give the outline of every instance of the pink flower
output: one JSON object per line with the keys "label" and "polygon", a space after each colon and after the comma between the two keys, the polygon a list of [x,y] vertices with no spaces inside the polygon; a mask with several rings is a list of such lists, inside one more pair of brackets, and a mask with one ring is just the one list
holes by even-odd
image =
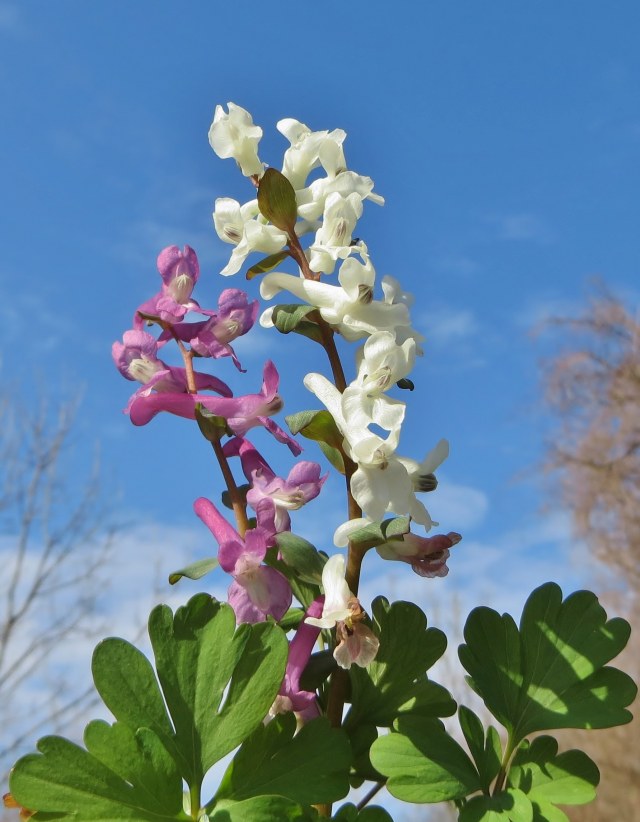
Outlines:
{"label": "pink flower", "polygon": [[162,290],[138,308],[134,317],[134,327],[141,328],[146,317],[140,315],[156,317],[165,323],[174,324],[180,322],[188,311],[194,310],[204,314],[212,313],[201,309],[198,303],[191,299],[191,294],[199,276],[199,265],[196,252],[186,244],[182,252],[177,246],[171,246],[162,250],[157,259],[158,270],[163,281]]}
{"label": "pink flower", "polygon": [[243,540],[237,532],[207,498],[198,498],[194,504],[194,511],[210,530],[219,544],[218,560],[222,569],[235,578],[228,590],[228,599],[235,612],[238,623],[253,623],[263,621],[270,615],[277,620],[281,619],[291,605],[292,593],[287,579],[278,571],[262,564],[267,548],[267,535],[260,527],[247,531]]}
{"label": "pink flower", "polygon": [[446,535],[441,534],[430,537],[420,537],[411,533],[405,534],[401,537],[392,539],[376,548],[379,555],[385,559],[402,561],[411,564],[414,572],[423,577],[445,577],[449,571],[446,563],[450,555],[450,549],[462,539],[461,535],[455,532],[451,532]]}
{"label": "pink flower", "polygon": [[274,422],[269,417],[282,409],[283,401],[278,393],[279,376],[275,366],[270,360],[264,365],[262,390],[258,393],[237,397],[214,397],[198,393],[194,394],[163,392],[137,397],[131,405],[129,411],[132,422],[136,425],[146,425],[158,412],[165,411],[190,419],[195,419],[195,408],[198,403],[215,415],[225,418],[232,431],[241,437],[251,428],[262,425],[279,441],[287,445],[294,455],[298,455],[302,450],[296,441]]}
{"label": "pink flower", "polygon": [[286,530],[290,530],[291,522],[288,511],[298,509],[318,495],[328,475],[320,477],[321,468],[319,464],[309,461],[298,462],[291,470],[286,479],[277,476],[254,446],[248,440],[238,437],[229,441],[225,446],[225,455],[230,456],[240,456],[243,471],[251,486],[247,496],[247,501],[256,512],[259,524],[272,533],[279,533]]}

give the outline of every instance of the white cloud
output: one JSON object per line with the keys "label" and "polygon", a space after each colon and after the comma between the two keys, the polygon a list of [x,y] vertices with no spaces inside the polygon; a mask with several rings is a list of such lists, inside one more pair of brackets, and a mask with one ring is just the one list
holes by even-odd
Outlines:
{"label": "white cloud", "polygon": [[427,339],[427,344],[434,344],[440,348],[466,340],[479,332],[479,324],[475,315],[471,310],[442,306],[422,315],[419,324]]}
{"label": "white cloud", "polygon": [[531,213],[522,212],[518,213],[495,215],[490,215],[485,219],[495,230],[497,238],[501,240],[518,242],[525,241],[531,241],[541,243],[547,243],[553,238],[550,229],[542,219]]}

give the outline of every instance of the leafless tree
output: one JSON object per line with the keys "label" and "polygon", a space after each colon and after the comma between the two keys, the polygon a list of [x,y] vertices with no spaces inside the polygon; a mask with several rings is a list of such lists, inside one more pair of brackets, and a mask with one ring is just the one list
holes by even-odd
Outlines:
{"label": "leafless tree", "polygon": [[79,681],[76,673],[59,663],[61,648],[73,648],[75,643],[103,632],[96,613],[96,597],[105,580],[105,566],[112,538],[98,486],[97,463],[81,476],[69,471],[74,451],[73,426],[78,403],[70,402],[55,408],[41,401],[35,410],[17,405],[14,392],[5,389],[0,396],[0,560],[3,571],[0,591],[0,775],[5,786],[7,772],[14,759],[43,731],[68,729],[93,695],[89,680]]}
{"label": "leafless tree", "polygon": [[[589,549],[595,561],[591,569],[600,589],[609,588],[603,599],[631,621],[636,630],[623,657],[616,661],[637,679],[640,674],[640,438],[640,315],[599,286],[585,313],[577,318],[554,319],[551,324],[560,335],[564,350],[545,364],[545,396],[558,424],[547,449],[547,463],[555,496],[572,514],[575,533]],[[583,822],[637,818],[640,801],[640,736],[635,723],[604,732],[573,732],[565,736],[564,743],[585,749],[598,763],[602,776],[597,802],[571,811],[571,818]]]}

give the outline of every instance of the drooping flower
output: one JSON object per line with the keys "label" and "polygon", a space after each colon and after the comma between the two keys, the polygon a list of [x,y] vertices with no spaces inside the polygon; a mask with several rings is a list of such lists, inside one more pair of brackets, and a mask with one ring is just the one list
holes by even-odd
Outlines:
{"label": "drooping flower", "polygon": [[277,476],[254,446],[246,439],[236,437],[224,445],[225,456],[238,455],[241,460],[243,471],[251,486],[247,494],[247,502],[256,511],[259,525],[269,532],[274,534],[290,529],[291,523],[288,511],[298,509],[318,495],[328,475],[321,477],[321,468],[319,464],[309,461],[299,461],[292,469],[286,479]]}
{"label": "drooping flower", "polygon": [[[295,636],[290,642],[288,659],[283,682],[278,695],[269,712],[271,717],[290,711],[295,712],[303,722],[308,721],[320,715],[315,692],[304,691],[300,686],[300,679],[307,665],[321,629],[308,623],[303,620],[298,627]],[[324,596],[312,602],[306,612],[305,617],[319,617],[322,612]]]}
{"label": "drooping flower", "polygon": [[214,225],[220,239],[235,246],[228,263],[220,272],[225,277],[238,272],[251,252],[257,251],[270,255],[282,250],[288,242],[287,235],[273,225],[267,224],[261,216],[255,199],[241,206],[236,200],[229,198],[218,198],[215,202],[215,209],[213,215]]}
{"label": "drooping flower", "polygon": [[213,121],[209,131],[209,142],[214,151],[222,159],[235,158],[244,176],[262,175],[264,167],[258,156],[257,147],[263,133],[261,128],[255,125],[250,114],[243,108],[229,101],[227,114],[221,105],[216,106]]}
{"label": "drooping flower", "polygon": [[282,172],[289,180],[295,189],[301,189],[311,171],[322,165],[329,175],[334,176],[346,167],[342,144],[346,137],[346,132],[340,129],[329,131],[312,132],[305,124],[291,118],[286,118],[279,121],[276,127],[289,141],[291,145],[285,152]]}
{"label": "drooping flower", "polygon": [[363,624],[365,614],[358,600],[351,592],[345,579],[345,562],[343,554],[336,554],[328,559],[323,569],[322,582],[325,598],[321,617],[306,617],[305,623],[323,629],[336,628],[337,644],[333,654],[339,666],[348,670],[353,663],[365,668],[375,657],[379,647],[379,641],[370,628]]}
{"label": "drooping flower", "polygon": [[[132,414],[132,407],[156,395],[162,397],[169,403],[170,397],[177,395],[182,397],[187,396],[187,376],[184,368],[168,365],[157,357],[158,343],[152,335],[142,330],[133,329],[123,333],[123,342],[113,342],[112,355],[117,368],[126,379],[141,382],[142,386],[132,395],[124,412]],[[194,371],[195,384],[198,391],[212,390],[224,397],[232,397],[232,392],[228,385],[214,376]],[[132,421],[136,424],[133,411]]]}
{"label": "drooping flower", "polygon": [[447,576],[449,570],[446,563],[450,555],[450,549],[462,539],[461,535],[455,532],[450,532],[446,535],[441,534],[430,537],[423,537],[410,533],[405,534],[376,547],[376,551],[383,559],[403,561],[410,564],[415,573],[421,576],[430,578]]}
{"label": "drooping flower", "polygon": [[194,419],[196,405],[200,404],[212,414],[225,418],[232,431],[241,437],[253,427],[263,426],[279,441],[287,445],[295,456],[302,452],[299,444],[269,417],[283,409],[283,401],[278,393],[279,376],[275,366],[271,361],[267,361],[264,366],[262,387],[260,393],[234,397],[225,396],[218,397],[197,393],[193,394],[165,392],[153,393],[137,397],[131,405],[129,411],[132,422],[136,425],[145,425],[160,412],[164,411],[189,419]]}
{"label": "drooping flower", "polygon": [[180,322],[188,311],[195,311],[206,314],[211,313],[200,308],[199,304],[190,297],[199,276],[199,265],[196,253],[192,248],[186,245],[182,251],[176,245],[167,247],[160,252],[157,259],[157,266],[163,282],[161,291],[149,300],[139,306],[134,316],[134,327],[141,328],[148,317],[154,317],[167,324],[174,324]]}
{"label": "drooping flower", "polygon": [[[278,272],[270,272],[263,277],[260,288],[261,296],[265,299],[271,299],[282,290],[286,290],[308,303],[317,307],[323,319],[348,340],[353,341],[383,330],[394,332],[398,326],[409,326],[409,313],[405,304],[391,304],[373,299],[373,288],[375,280],[375,271],[367,256],[363,264],[354,257],[350,257],[342,263],[338,276],[339,286]],[[265,327],[273,326],[270,309],[262,315],[260,322]]]}
{"label": "drooping flower", "polygon": [[346,258],[358,250],[358,246],[352,243],[352,237],[357,221],[361,217],[363,209],[362,199],[358,193],[353,192],[344,197],[338,192],[332,192],[326,199],[324,209],[322,224],[318,230],[313,244],[309,248],[309,263],[312,270],[329,274],[333,272],[337,260]]}
{"label": "drooping flower", "polygon": [[246,292],[236,289],[225,289],[220,295],[218,309],[211,317],[203,321],[179,323],[161,333],[158,341],[163,342],[176,337],[182,341],[190,344],[191,348],[202,357],[220,358],[230,356],[238,369],[243,370],[230,342],[247,333],[252,328],[256,318],[259,304],[257,300],[249,302]]}
{"label": "drooping flower", "polygon": [[357,377],[343,392],[341,404],[344,416],[355,429],[364,428],[373,423],[389,431],[396,430],[404,420],[405,403],[388,397],[385,393],[412,370],[415,358],[415,340],[407,339],[402,346],[397,345],[395,335],[389,332],[380,331],[368,338],[361,351]]}
{"label": "drooping flower", "polygon": [[235,578],[228,590],[228,600],[235,612],[238,623],[247,622],[253,623],[263,621],[270,615],[277,620],[281,619],[291,605],[292,593],[287,579],[278,571],[262,563],[268,547],[267,535],[260,527],[246,531],[244,540],[207,498],[198,498],[194,504],[194,511],[212,533],[219,545],[218,558],[221,568]]}

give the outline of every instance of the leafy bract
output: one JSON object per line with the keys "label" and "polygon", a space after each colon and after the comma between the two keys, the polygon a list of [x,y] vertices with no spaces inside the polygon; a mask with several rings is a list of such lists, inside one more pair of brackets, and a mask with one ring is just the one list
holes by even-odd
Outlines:
{"label": "leafy bract", "polygon": [[350,673],[352,689],[352,704],[345,720],[347,730],[363,722],[381,727],[390,727],[398,716],[405,713],[423,717],[446,716],[455,713],[455,703],[446,689],[428,679],[426,672],[442,655],[446,647],[446,637],[439,629],[427,628],[427,620],[420,608],[412,603],[402,601],[391,604],[383,597],[379,597],[372,603],[373,629],[380,642],[379,651],[374,661],[366,668],[352,666]]}
{"label": "leafy bract", "polygon": [[168,580],[171,585],[176,584],[181,578],[186,577],[193,580],[199,579],[217,567],[219,563],[216,557],[209,557],[194,562],[184,568],[171,573]]}
{"label": "leafy bract", "polygon": [[261,214],[281,230],[289,233],[293,232],[297,216],[297,204],[295,191],[289,180],[281,172],[274,168],[267,168],[261,178],[258,186],[257,197],[258,206]]}
{"label": "leafy bract", "polygon": [[390,793],[397,798],[411,803],[433,803],[463,798],[480,788],[480,779],[475,767],[462,747],[448,734],[440,720],[408,715],[398,719],[394,726],[397,732],[388,734],[376,740],[371,747],[371,761],[374,767],[388,778],[386,786]]}
{"label": "leafy bract", "polygon": [[96,647],[92,664],[94,680],[101,697],[116,718],[116,723],[91,722],[84,733],[87,751],[60,737],[44,737],[38,744],[39,753],[20,758],[11,776],[11,791],[19,804],[38,812],[57,813],[56,818],[87,822],[97,819],[140,821],[182,818],[182,780],[199,789],[205,772],[217,761],[240,744],[262,722],[278,692],[284,672],[288,646],[282,630],[275,624],[242,625],[236,630],[233,609],[200,593],[173,614],[167,606],[159,606],[150,613],[149,630],[159,679],[147,658],[126,640],[113,638],[105,640]]}
{"label": "leafy bract", "polygon": [[326,560],[326,556],[320,554],[312,544],[303,538],[287,531],[275,535],[275,541],[282,559],[289,567],[295,570],[298,578],[315,585],[321,582],[322,573]]}
{"label": "leafy bract", "polygon": [[334,467],[341,473],[345,473],[343,446],[344,438],[328,410],[304,411],[284,417],[292,434],[300,433],[305,437],[318,442],[324,453]]}
{"label": "leafy bract", "polygon": [[571,750],[558,754],[558,745],[555,739],[549,736],[539,736],[530,743],[525,741],[519,748],[509,769],[508,784],[526,793],[541,819],[562,819],[567,817],[555,805],[572,805],[588,803],[595,798],[599,775],[598,767],[583,751]]}
{"label": "leafy bract", "polygon": [[265,794],[277,794],[307,805],[332,802],[346,795],[349,789],[348,773],[351,762],[351,749],[345,732],[331,727],[325,718],[316,719],[304,725],[295,736],[296,718],[290,713],[276,718],[265,726],[260,725],[243,744],[226,771],[215,798],[240,800]]}
{"label": "leafy bract", "polygon": [[288,334],[294,332],[321,344],[323,340],[322,334],[316,319],[318,312],[316,306],[303,304],[279,304],[274,307],[272,314],[272,320],[275,327],[283,334]]}
{"label": "leafy bract", "polygon": [[367,525],[353,532],[349,536],[349,542],[361,548],[368,548],[377,546],[385,543],[395,537],[400,537],[409,532],[410,528],[410,517],[393,517],[380,521],[367,523]]}
{"label": "leafy bract", "polygon": [[460,660],[469,674],[468,681],[492,713],[508,730],[514,745],[532,732],[556,728],[604,728],[628,722],[632,716],[626,708],[634,699],[637,689],[630,677],[617,669],[605,666],[626,644],[630,629],[627,621],[617,618],[606,621],[606,614],[593,593],[579,590],[562,601],[562,591],[555,583],[547,583],[534,591],[528,599],[518,628],[512,618],[484,607],[474,609],[469,616],[464,633],[466,643],[459,648]]}
{"label": "leafy bract", "polygon": [[246,274],[246,279],[250,280],[263,273],[270,271],[277,266],[289,256],[288,250],[284,250],[268,256],[264,258],[249,268]]}

